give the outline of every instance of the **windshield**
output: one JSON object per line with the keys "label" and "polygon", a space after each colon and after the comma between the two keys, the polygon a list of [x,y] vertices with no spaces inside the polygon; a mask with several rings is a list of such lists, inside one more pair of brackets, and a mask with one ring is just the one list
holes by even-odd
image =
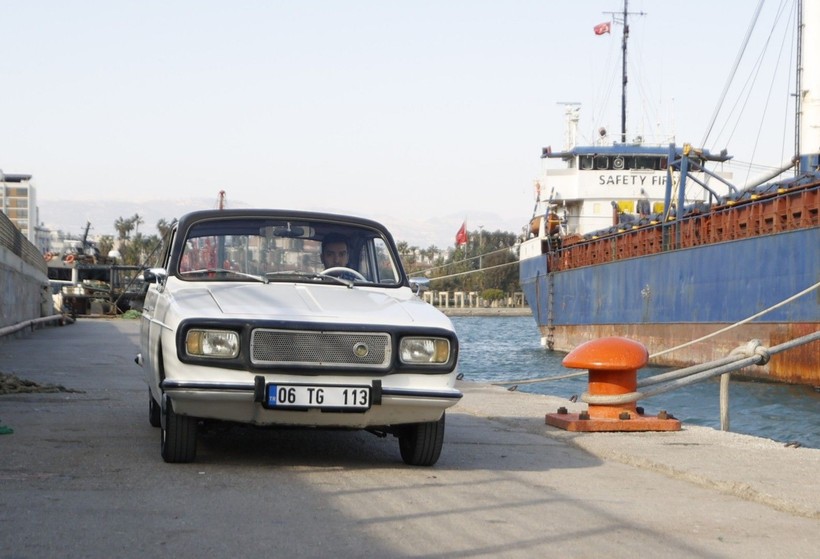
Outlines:
{"label": "windshield", "polygon": [[257,217],[235,218],[197,222],[188,230],[178,264],[177,274],[184,279],[194,281],[260,281],[269,282],[284,281],[323,282],[349,285],[364,284],[397,285],[401,283],[399,268],[390,244],[377,229],[327,221],[286,220],[262,219]]}

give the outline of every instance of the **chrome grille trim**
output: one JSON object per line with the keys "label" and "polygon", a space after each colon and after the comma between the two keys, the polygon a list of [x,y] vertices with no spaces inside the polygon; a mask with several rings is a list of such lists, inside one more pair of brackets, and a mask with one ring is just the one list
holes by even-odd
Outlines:
{"label": "chrome grille trim", "polygon": [[[382,369],[390,365],[392,358],[392,348],[391,337],[388,333],[376,332],[325,331],[257,328],[252,332],[250,344],[251,362],[255,365],[278,366],[305,366],[335,368]],[[353,351],[357,347],[362,354],[362,343],[367,347],[367,355],[359,356]]]}

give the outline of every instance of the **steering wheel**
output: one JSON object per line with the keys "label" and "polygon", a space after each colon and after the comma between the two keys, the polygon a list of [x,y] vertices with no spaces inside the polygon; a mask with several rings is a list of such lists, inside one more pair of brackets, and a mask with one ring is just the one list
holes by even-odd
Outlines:
{"label": "steering wheel", "polygon": [[353,269],[346,267],[341,266],[337,266],[326,269],[319,274],[323,275],[327,275],[344,279],[346,279],[342,276],[349,275],[355,279],[361,281],[367,281],[367,279],[359,272]]}

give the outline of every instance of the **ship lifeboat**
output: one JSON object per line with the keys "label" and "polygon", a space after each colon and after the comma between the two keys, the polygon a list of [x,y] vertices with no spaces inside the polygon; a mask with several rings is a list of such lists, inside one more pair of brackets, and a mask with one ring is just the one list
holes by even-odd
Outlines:
{"label": "ship lifeboat", "polygon": [[544,229],[547,235],[554,236],[558,234],[560,230],[560,217],[555,213],[551,211],[546,218],[546,223],[544,216],[537,216],[532,219],[530,223],[530,233],[535,236],[540,236],[542,223],[544,223]]}
{"label": "ship lifeboat", "polygon": [[555,213],[551,213],[548,215],[548,219],[547,223],[549,235],[553,236],[558,234],[560,230],[560,220],[559,216]]}

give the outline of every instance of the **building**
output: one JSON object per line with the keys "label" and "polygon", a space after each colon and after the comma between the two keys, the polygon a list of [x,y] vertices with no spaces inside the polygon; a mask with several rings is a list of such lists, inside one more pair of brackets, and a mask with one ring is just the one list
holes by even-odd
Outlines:
{"label": "building", "polygon": [[37,203],[35,186],[30,183],[31,175],[19,174],[5,174],[0,171],[0,209],[18,228],[27,239],[39,249],[44,251],[46,240],[38,235],[39,213]]}

